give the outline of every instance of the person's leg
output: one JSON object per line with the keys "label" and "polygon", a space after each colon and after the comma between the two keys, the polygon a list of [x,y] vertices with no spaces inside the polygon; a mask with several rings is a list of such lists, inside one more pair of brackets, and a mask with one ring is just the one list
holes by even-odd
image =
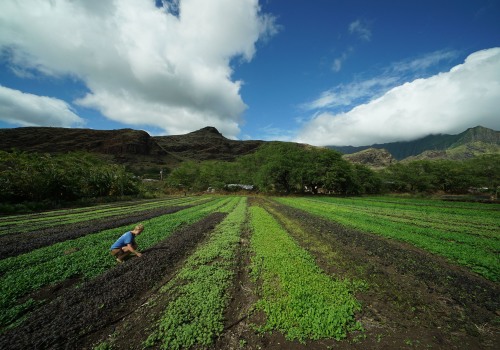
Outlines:
{"label": "person's leg", "polygon": [[[131,252],[127,246],[126,246],[122,248],[123,251],[127,253],[127,255],[131,253]],[[137,250],[137,244],[133,243],[135,244],[132,244],[132,248],[135,250]]]}
{"label": "person's leg", "polygon": [[112,254],[115,258],[116,256],[116,260],[121,263],[126,256],[130,254],[130,252],[127,252],[120,248],[115,249],[111,250],[111,256]]}

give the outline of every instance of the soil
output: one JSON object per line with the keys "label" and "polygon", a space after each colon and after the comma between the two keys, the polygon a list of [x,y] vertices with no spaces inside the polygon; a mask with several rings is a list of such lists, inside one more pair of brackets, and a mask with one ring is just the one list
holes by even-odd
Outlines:
{"label": "soil", "polygon": [[[303,343],[287,341],[280,333],[257,335],[251,331],[251,324],[263,322],[263,316],[252,314],[231,328],[232,337],[239,340],[237,344],[225,333],[214,349],[233,349],[241,347],[247,349],[425,349],[495,349],[500,343],[500,289],[498,285],[433,255],[407,244],[387,239],[371,234],[350,229],[299,210],[268,201],[264,205],[275,216],[297,241],[315,257],[318,264],[325,272],[335,278],[346,278],[365,281],[367,286],[356,292],[356,298],[362,302],[362,311],[355,316],[365,328],[365,332],[356,332],[343,341],[326,340]],[[244,290],[256,289],[243,271],[235,285],[242,285],[235,297],[241,299],[234,304],[239,308],[248,310],[256,296]],[[227,323],[235,322],[235,317]]]}
{"label": "soil", "polygon": [[[242,231],[229,307],[227,311],[224,331],[209,350],[252,349],[281,349],[294,350],[317,349],[496,349],[500,343],[500,285],[410,245],[371,234],[350,229],[299,210],[265,199],[249,199],[250,205],[261,205],[272,214],[300,245],[311,253],[325,273],[335,278],[363,281],[354,290],[355,296],[362,304],[362,310],[354,316],[364,326],[364,331],[351,333],[344,341],[324,340],[301,343],[287,340],[278,332],[258,334],[253,326],[265,323],[265,315],[252,309],[260,294],[260,281],[251,279],[249,267],[252,257],[250,246],[251,230],[246,223]],[[54,297],[52,301],[42,306],[17,328],[0,335],[0,349],[91,349],[105,341],[115,349],[140,349],[172,295],[159,292],[160,287],[168,283],[197,245],[204,241],[226,214],[214,213],[206,219],[177,231],[171,236],[145,252],[141,258],[133,258],[90,281],[82,282],[77,278],[47,291],[40,291],[39,299]]]}
{"label": "soil", "polygon": [[157,286],[158,283],[164,283],[164,279],[176,265],[180,261],[190,254],[196,246],[227,214],[214,213],[206,218],[194,224],[180,229],[163,241],[151,248],[144,251],[141,258],[134,257],[101,275],[74,288],[68,288],[56,298],[35,311],[19,326],[0,335],[0,349],[77,349],[82,348],[98,336],[102,330],[118,322],[138,308]]}
{"label": "soil", "polygon": [[2,259],[19,255],[43,247],[68,240],[73,239],[104,230],[118,227],[135,223],[159,216],[173,213],[187,208],[191,206],[177,206],[172,207],[148,210],[129,214],[110,217],[77,223],[72,223],[34,231],[33,232],[13,233],[0,236],[0,256]]}

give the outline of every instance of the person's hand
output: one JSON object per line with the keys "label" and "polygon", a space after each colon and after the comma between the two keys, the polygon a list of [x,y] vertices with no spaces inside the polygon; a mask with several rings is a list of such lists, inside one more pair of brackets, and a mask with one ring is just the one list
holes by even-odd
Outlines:
{"label": "person's hand", "polygon": [[141,257],[143,255],[141,253],[137,252],[136,255],[137,257]]}

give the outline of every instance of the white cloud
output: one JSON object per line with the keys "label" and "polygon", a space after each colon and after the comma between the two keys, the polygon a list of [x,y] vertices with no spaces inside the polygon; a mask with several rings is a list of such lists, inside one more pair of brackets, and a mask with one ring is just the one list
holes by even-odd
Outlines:
{"label": "white cloud", "polygon": [[372,33],[370,29],[369,30],[369,25],[365,21],[357,20],[349,24],[349,32],[358,36],[363,40],[368,41],[372,40],[371,39]]}
{"label": "white cloud", "polygon": [[335,58],[332,64],[332,70],[335,72],[339,72],[342,68],[343,64],[351,53],[353,51],[352,47],[342,53],[339,57]]}
{"label": "white cloud", "polygon": [[358,82],[354,82],[349,84],[342,84],[321,93],[319,97],[313,101],[303,104],[301,108],[308,110],[327,109],[342,106],[350,106],[359,101],[371,97],[376,96],[381,91],[385,91],[389,88],[394,86],[398,81],[396,77],[388,77],[382,76]]}
{"label": "white cloud", "polygon": [[[347,84],[340,84],[332,88],[322,92],[319,97],[312,101],[301,105],[302,108],[306,110],[331,109],[337,107],[342,107],[351,109],[355,106],[381,96],[389,90],[408,81],[415,80],[417,77],[428,76],[430,71],[434,69],[444,61],[448,62],[457,58],[458,54],[456,51],[450,51],[440,50],[423,55],[418,57],[396,62],[382,69],[382,73],[377,76],[363,80],[359,78],[352,82]],[[347,58],[352,48],[342,54],[338,61]]]}
{"label": "white cloud", "polygon": [[18,90],[11,89],[0,85],[0,120],[18,126],[41,126],[68,127],[83,126],[85,121],[75,114],[67,103],[61,100],[54,98],[24,93]]}
{"label": "white cloud", "polygon": [[[500,129],[500,118],[498,106],[500,99],[500,48],[493,48],[473,53],[468,56],[463,63],[454,67],[449,71],[435,75],[426,79],[419,79],[394,87],[383,95],[344,113],[334,113],[327,111],[321,111],[300,131],[296,141],[319,145],[351,145],[355,146],[414,139],[433,133],[459,133],[470,127],[480,125],[498,130]],[[324,96],[316,101],[317,106],[332,106],[335,99]]]}
{"label": "white cloud", "polygon": [[51,76],[71,75],[82,80],[91,92],[74,102],[82,106],[96,108],[110,119],[132,125],[148,125],[161,128],[170,134],[184,133],[209,125],[215,126],[229,138],[238,135],[240,118],[246,107],[240,95],[241,82],[232,80],[231,60],[238,56],[249,62],[254,57],[256,41],[276,33],[277,28],[271,15],[261,14],[258,0],[185,0],[164,2],[164,8],[157,8],[154,1],[138,0],[116,1],[80,0],[25,1],[5,0],[0,3],[0,47],[11,52],[11,65],[20,72],[33,70]]}
{"label": "white cloud", "polygon": [[433,52],[414,58],[397,62],[391,65],[386,70],[386,74],[393,74],[401,75],[410,74],[411,77],[416,74],[420,74],[425,73],[430,69],[437,66],[444,61],[449,62],[458,58],[459,52],[452,50],[441,50]]}

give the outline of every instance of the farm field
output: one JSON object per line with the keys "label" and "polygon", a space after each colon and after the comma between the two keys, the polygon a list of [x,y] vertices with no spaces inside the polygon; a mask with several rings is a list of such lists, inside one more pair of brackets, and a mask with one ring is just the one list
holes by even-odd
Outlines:
{"label": "farm field", "polygon": [[[291,198],[228,196],[196,196],[117,204],[0,218],[0,348],[5,349],[401,349],[496,349],[500,341],[500,206],[492,204],[461,203],[384,197],[350,198],[313,197]],[[123,233],[141,221],[146,230],[136,239],[143,257],[132,257],[119,265],[109,253],[109,247]]]}

